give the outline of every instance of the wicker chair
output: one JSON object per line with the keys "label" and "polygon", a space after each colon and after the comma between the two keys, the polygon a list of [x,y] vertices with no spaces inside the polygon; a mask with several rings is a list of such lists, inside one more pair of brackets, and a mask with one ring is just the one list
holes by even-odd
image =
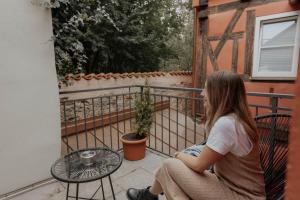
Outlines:
{"label": "wicker chair", "polygon": [[284,199],[284,188],[286,181],[285,175],[286,173],[287,156],[288,148],[288,142],[289,128],[290,120],[291,116],[287,114],[268,114],[270,115],[258,116],[255,119],[259,134],[260,140],[259,144],[261,161],[264,172],[266,195],[267,193],[267,199],[273,200]]}

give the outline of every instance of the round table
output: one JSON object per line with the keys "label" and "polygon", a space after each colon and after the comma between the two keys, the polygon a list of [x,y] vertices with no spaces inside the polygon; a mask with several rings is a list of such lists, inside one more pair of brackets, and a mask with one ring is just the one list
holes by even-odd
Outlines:
{"label": "round table", "polygon": [[[51,173],[54,178],[60,181],[68,183],[67,188],[67,192],[66,199],[70,198],[69,197],[77,199],[88,199],[84,198],[78,197],[79,189],[79,184],[87,182],[95,181],[100,179],[101,184],[91,198],[92,200],[101,186],[102,190],[103,199],[105,199],[103,184],[102,178],[107,177],[109,178],[110,185],[113,195],[113,199],[115,199],[115,196],[111,179],[110,175],[116,171],[121,165],[124,158],[117,152],[107,148],[87,148],[89,149],[84,149],[73,152],[59,159],[52,165],[51,169]],[[89,165],[85,164],[80,156],[87,151],[92,152],[96,154],[93,158],[93,162]],[[76,196],[69,196],[69,183],[76,183]]]}

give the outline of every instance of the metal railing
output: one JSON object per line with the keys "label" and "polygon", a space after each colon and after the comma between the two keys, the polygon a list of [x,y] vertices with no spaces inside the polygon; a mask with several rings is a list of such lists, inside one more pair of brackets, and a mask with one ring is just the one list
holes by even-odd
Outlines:
{"label": "metal railing", "polygon": [[[108,147],[117,150],[123,149],[119,139],[124,134],[132,131],[134,127],[134,100],[136,96],[142,92],[145,86],[141,85],[135,85],[131,86],[125,86],[82,90],[72,91],[60,91],[61,100],[60,104],[61,110],[62,141],[64,145],[64,154],[79,149],[91,147]],[[203,107],[203,98],[200,93],[203,89],[191,88],[165,87],[153,86],[146,86],[150,88],[152,101],[155,109],[155,113],[153,119],[153,126],[150,132],[147,143],[148,148],[167,155],[173,155],[174,151],[179,151],[193,144],[199,143],[206,139],[206,135],[204,129],[203,118],[205,115]],[[255,115],[280,112],[288,113],[292,110],[287,106],[279,106],[293,98],[293,95],[268,93],[248,93],[249,98],[253,98],[260,99],[261,104],[248,104]]]}

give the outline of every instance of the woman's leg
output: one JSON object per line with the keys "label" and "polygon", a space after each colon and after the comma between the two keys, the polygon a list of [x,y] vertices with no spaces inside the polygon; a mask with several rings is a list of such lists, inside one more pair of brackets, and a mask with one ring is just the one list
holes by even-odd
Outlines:
{"label": "woman's leg", "polygon": [[207,171],[201,174],[195,172],[186,166],[184,163],[177,159],[173,158],[169,158],[164,161],[162,166],[156,171],[155,176],[155,180],[150,188],[142,189],[128,189],[127,194],[128,199],[133,200],[157,200],[159,194],[163,191],[166,196],[168,200],[215,200],[219,199],[226,200],[241,200],[245,198],[232,191],[226,186],[213,174]]}
{"label": "woman's leg", "polygon": [[[164,161],[162,166],[156,170],[155,175],[155,179],[159,184],[164,192],[168,200],[188,200],[190,199],[188,195],[183,191],[177,183],[172,176],[174,176],[172,171],[171,173],[170,170],[174,171],[168,167],[170,162],[180,162],[182,162],[174,158],[171,158]],[[176,163],[174,163],[176,166],[177,167]],[[178,167],[180,168],[182,167],[180,166]],[[180,170],[182,169],[177,169]]]}
{"label": "woman's leg", "polygon": [[182,162],[179,159],[171,158],[164,161],[162,166],[157,170],[155,174],[155,178],[160,184],[168,200],[186,200],[190,199],[197,200],[213,200],[220,199],[225,200],[229,199],[232,200],[239,199],[243,199],[239,195],[232,191],[219,180],[216,176],[207,171],[201,174],[195,172],[189,168]]}
{"label": "woman's leg", "polygon": [[154,180],[153,184],[152,185],[149,189],[149,191],[153,194],[158,195],[162,193],[163,191],[163,190],[160,184],[157,180]]}

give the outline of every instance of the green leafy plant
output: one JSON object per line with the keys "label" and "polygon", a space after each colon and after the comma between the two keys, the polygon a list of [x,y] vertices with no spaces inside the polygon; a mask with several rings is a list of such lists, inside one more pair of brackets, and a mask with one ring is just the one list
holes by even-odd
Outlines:
{"label": "green leafy plant", "polygon": [[[176,37],[181,39],[186,22],[186,5],[188,1],[191,6],[191,0],[187,1],[177,0],[73,0],[36,0],[44,7],[51,9],[53,22],[53,38],[55,49],[56,68],[59,80],[63,80],[66,74],[71,73],[75,74],[80,73],[103,73],[146,72],[159,70],[160,63],[169,64],[164,60],[177,60],[177,50],[174,50],[175,47],[182,49],[182,45],[172,45],[178,43]],[[174,37],[171,43],[168,39]],[[185,40],[181,43],[185,44]]]}
{"label": "green leafy plant", "polygon": [[154,106],[153,107],[149,86],[146,80],[145,86],[141,93],[142,94],[136,94],[135,99],[135,128],[136,138],[145,138],[150,132],[151,127],[153,122]]}

